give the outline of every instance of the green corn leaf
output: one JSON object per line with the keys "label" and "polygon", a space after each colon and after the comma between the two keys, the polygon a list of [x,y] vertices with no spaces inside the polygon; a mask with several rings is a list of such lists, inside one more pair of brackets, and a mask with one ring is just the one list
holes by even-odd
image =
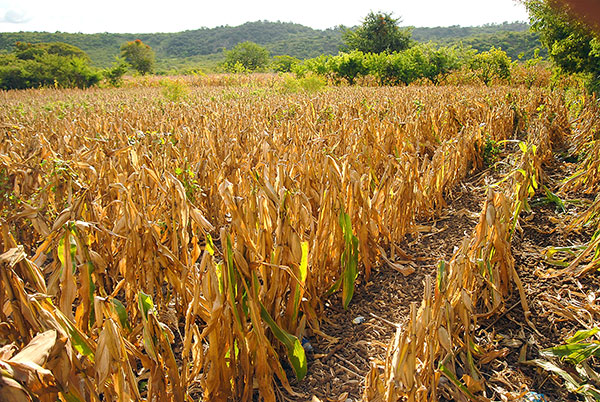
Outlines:
{"label": "green corn leaf", "polygon": [[594,335],[600,331],[600,328],[591,328],[593,329],[579,331],[572,337],[566,340],[565,344],[543,350],[542,355],[547,357],[554,356],[567,359],[568,360],[575,364],[579,364],[590,357],[600,355],[600,342],[596,341],[583,343],[582,341]]}
{"label": "green corn leaf", "polygon": [[358,274],[357,268],[358,264],[358,240],[354,235],[352,238],[352,247],[350,255],[349,253],[346,269],[343,278],[344,278],[342,290],[343,304],[344,309],[347,309],[350,303],[354,293],[355,282]]}
{"label": "green corn leaf", "polygon": [[577,331],[575,335],[572,337],[566,340],[566,343],[572,343],[579,342],[590,337],[594,335],[600,331],[600,328],[593,328],[589,330],[585,330]]}
{"label": "green corn leaf", "polygon": [[56,309],[55,308],[54,312],[58,320],[63,327],[69,334],[70,339],[73,346],[77,352],[86,357],[93,363],[95,359],[94,351],[91,345],[88,341],[85,335],[74,325],[71,322],[60,310]]}
{"label": "green corn leaf", "polygon": [[205,238],[206,236],[206,245],[205,247],[208,253],[212,256],[214,256],[214,251],[215,249],[214,244],[212,238],[210,234],[206,233]]}
{"label": "green corn leaf", "polygon": [[66,401],[69,402],[83,402],[84,400],[85,399],[81,399],[70,392],[63,392],[61,394]]}
{"label": "green corn leaf", "polygon": [[562,345],[552,348],[551,347],[552,354],[559,357],[564,358],[575,364],[579,364],[593,355],[597,356],[600,348],[600,344],[596,343],[578,343],[576,344],[572,344]]}
{"label": "green corn leaf", "polygon": [[470,392],[466,386],[459,381],[456,377],[445,365],[440,362],[438,366],[438,370],[439,370],[456,386],[470,399],[473,401],[478,401],[478,399]]}
{"label": "green corn leaf", "polygon": [[302,252],[301,261],[299,267],[299,281],[302,283],[298,283],[296,286],[294,297],[293,320],[295,321],[297,319],[301,293],[301,287],[304,286],[307,277],[308,269],[308,242],[304,241],[306,242],[301,242],[301,248]]}
{"label": "green corn leaf", "polygon": [[68,237],[70,246],[69,248],[69,252],[71,256],[72,272],[75,273],[77,265],[76,260],[76,256],[77,246],[74,237],[69,234],[71,233],[67,231],[64,237],[59,240],[58,256],[63,268],[65,267],[65,259],[64,255],[65,249],[65,238]]}
{"label": "green corn leaf", "polygon": [[141,312],[144,319],[147,320],[148,316],[148,313],[154,309],[154,305],[151,296],[141,291],[140,291],[138,295],[138,304],[140,312]]}
{"label": "green corn leaf", "polygon": [[438,266],[437,277],[437,286],[439,291],[442,292],[446,289],[446,278],[447,274],[446,269],[446,262],[443,260],[441,260]]}
{"label": "green corn leaf", "polygon": [[344,309],[347,309],[353,296],[355,283],[358,273],[358,238],[353,234],[350,216],[342,210],[340,210],[339,218],[339,222],[342,229],[345,244],[345,248],[341,257],[341,265],[343,272],[341,277],[342,293],[342,300]]}
{"label": "green corn leaf", "polygon": [[150,334],[148,327],[149,327],[148,316],[150,313],[154,311],[154,305],[151,296],[140,291],[138,294],[138,305],[139,309],[142,314],[143,329],[142,333],[145,349],[149,356],[156,362],[158,361],[158,357],[155,348],[155,343]]}
{"label": "green corn leaf", "polygon": [[335,282],[327,291],[325,294],[326,297],[329,296],[335,292],[339,289],[342,281],[342,277],[339,277]]}
{"label": "green corn leaf", "polygon": [[68,326],[68,330],[71,340],[73,346],[80,354],[88,357],[93,363],[94,359],[94,353],[92,349],[88,343],[84,338],[80,332],[73,326]]}
{"label": "green corn leaf", "polygon": [[122,327],[127,329],[131,329],[128,319],[128,315],[125,306],[117,299],[112,299],[111,301],[116,312]]}
{"label": "green corn leaf", "polygon": [[300,380],[304,378],[307,372],[307,363],[304,349],[297,337],[288,333],[277,325],[277,324],[270,315],[262,303],[260,301],[261,312],[261,316],[278,340],[283,343],[286,348],[288,357],[298,380]]}
{"label": "green corn leaf", "polygon": [[557,195],[552,192],[545,186],[543,186],[543,189],[545,193],[546,197],[546,199],[550,202],[555,204],[557,209],[561,212],[565,212],[565,207],[564,203]]}
{"label": "green corn leaf", "polygon": [[220,262],[215,265],[215,272],[217,277],[219,289],[219,291],[222,295],[224,293],[224,289],[223,270],[223,266],[221,262]]}

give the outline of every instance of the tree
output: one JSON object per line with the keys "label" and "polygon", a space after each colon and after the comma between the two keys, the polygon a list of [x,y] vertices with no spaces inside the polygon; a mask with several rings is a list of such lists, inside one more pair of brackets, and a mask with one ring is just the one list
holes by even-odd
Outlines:
{"label": "tree", "polygon": [[365,64],[365,55],[361,52],[356,50],[349,53],[341,53],[337,56],[331,57],[328,61],[328,69],[337,77],[345,79],[350,85],[354,84],[356,79],[367,74],[368,70]]}
{"label": "tree", "polygon": [[131,67],[143,75],[152,72],[155,60],[155,54],[149,45],[144,44],[141,40],[137,39],[134,41],[123,43],[120,48],[122,57],[131,65]]}
{"label": "tree", "polygon": [[44,54],[52,54],[64,57],[76,58],[80,58],[90,62],[89,56],[82,50],[76,46],[61,42],[39,43],[34,44],[30,43],[18,42],[15,45],[15,53],[18,58],[24,60],[31,60],[35,58],[35,56],[40,56]]}
{"label": "tree", "polygon": [[401,51],[410,47],[411,37],[411,28],[401,29],[398,25],[401,20],[400,18],[393,18],[390,13],[375,13],[371,12],[366,16],[361,25],[355,30],[347,30],[344,32],[343,39],[347,50],[357,50],[366,53],[376,53]]}
{"label": "tree", "polygon": [[274,56],[271,64],[271,68],[276,72],[291,72],[295,65],[299,64],[300,60],[292,56],[286,55],[281,55],[279,56]]}
{"label": "tree", "polygon": [[232,49],[225,52],[225,57],[224,68],[228,71],[235,71],[244,70],[251,71],[264,70],[269,63],[269,51],[265,48],[253,42],[247,41],[245,42],[239,43]]}
{"label": "tree", "polygon": [[555,0],[523,0],[529,12],[532,28],[540,33],[540,40],[544,46],[548,48],[549,56],[554,63],[564,72],[571,73],[584,73],[587,77],[588,88],[591,92],[600,93],[600,41],[599,34],[583,22],[575,18],[573,12],[567,3],[560,3]]}
{"label": "tree", "polygon": [[487,87],[495,76],[500,79],[506,79],[510,78],[510,72],[511,60],[505,52],[497,48],[493,47],[488,51],[478,53],[474,55],[469,64],[469,66]]}
{"label": "tree", "polygon": [[89,65],[89,57],[79,48],[69,45],[57,43],[41,43],[37,44],[17,43],[13,53],[0,55],[0,89],[19,89],[56,86],[61,87],[74,87],[85,88],[96,84],[100,79],[100,74]]}
{"label": "tree", "polygon": [[128,64],[121,58],[117,58],[113,64],[111,68],[105,69],[102,73],[104,77],[108,82],[111,86],[117,87],[121,86],[123,82],[123,77],[128,70]]}

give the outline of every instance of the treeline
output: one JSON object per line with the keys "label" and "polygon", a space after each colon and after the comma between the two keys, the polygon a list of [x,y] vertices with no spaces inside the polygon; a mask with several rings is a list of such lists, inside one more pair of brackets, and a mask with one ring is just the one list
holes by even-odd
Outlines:
{"label": "treeline", "polygon": [[479,26],[462,27],[458,25],[443,27],[423,27],[413,28],[412,33],[413,39],[419,42],[427,42],[431,41],[439,43],[455,43],[469,37],[484,35],[498,34],[504,32],[525,32],[529,31],[529,24],[522,22],[505,22],[501,24],[486,24]]}
{"label": "treeline", "polygon": [[101,33],[95,34],[83,34],[35,32],[0,33],[0,51],[10,52],[16,42],[38,43],[53,42],[69,43],[82,49],[90,56],[94,65],[98,67],[107,67],[111,65],[118,54],[120,44],[124,42],[139,39],[153,48],[156,53],[157,60],[160,65],[162,60],[188,59],[200,56],[221,54],[225,49],[230,49],[240,42],[251,41],[266,47],[272,55],[289,55],[302,59],[315,57],[321,54],[336,54],[342,42],[342,29],[318,30],[298,24],[277,22],[257,21],[234,27],[225,26],[172,33],[130,34]]}
{"label": "treeline", "polygon": [[362,77],[369,76],[374,78],[379,85],[407,85],[420,80],[425,80],[434,84],[438,84],[443,81],[448,74],[458,70],[467,70],[480,81],[487,85],[496,80],[510,80],[512,62],[510,57],[503,50],[493,47],[484,52],[458,47],[437,47],[431,44],[421,44],[402,51],[389,53],[364,53],[360,51],[353,51],[332,56],[324,55],[293,65],[290,70],[300,77],[310,74],[322,76],[336,83],[345,82],[352,85]]}
{"label": "treeline", "polygon": [[101,80],[102,76],[98,70],[89,65],[89,57],[80,49],[72,45],[61,43],[46,43],[33,45],[19,42],[15,46],[15,50],[9,54],[0,55],[0,89],[20,89],[44,87],[74,87],[85,88],[95,85]]}
{"label": "treeline", "polygon": [[[31,43],[62,42],[77,46],[88,54],[94,66],[102,68],[109,67],[119,53],[119,47],[123,42],[139,39],[150,46],[156,53],[157,67],[166,70],[173,65],[188,69],[195,63],[210,65],[212,61],[222,59],[223,50],[232,48],[239,43],[251,41],[265,47],[273,55],[288,55],[301,59],[313,58],[323,54],[328,55],[337,54],[342,44],[344,28],[340,27],[334,29],[320,30],[293,23],[258,21],[244,24],[236,27],[224,26],[213,28],[206,28],[175,33],[125,34],[102,33],[96,34],[82,34],[35,32],[0,33],[0,52],[11,52],[16,42]],[[476,27],[457,27],[412,28],[412,39],[418,42],[434,42],[441,45],[450,46],[461,42],[478,50],[485,50],[493,46],[501,46],[514,60],[522,53],[525,59],[533,57],[536,48],[541,48],[537,35],[527,32],[528,25],[523,23],[504,23],[487,25]]]}
{"label": "treeline", "polygon": [[[501,48],[513,59],[529,60],[538,57],[546,58],[548,55],[547,49],[543,48],[540,42],[540,38],[539,34],[534,32],[525,31],[523,32],[503,32],[491,34],[485,34],[477,35],[465,38],[460,41],[463,46],[472,48],[479,51],[484,51],[493,46]],[[449,43],[454,45],[454,42]]]}

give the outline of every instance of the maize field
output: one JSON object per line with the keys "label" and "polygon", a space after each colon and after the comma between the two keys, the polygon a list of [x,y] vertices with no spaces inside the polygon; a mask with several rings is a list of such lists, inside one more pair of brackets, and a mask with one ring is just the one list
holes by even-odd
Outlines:
{"label": "maize field", "polygon": [[[582,300],[565,314],[564,298],[554,298],[539,307],[529,294],[518,257],[520,241],[540,195],[556,202],[583,193],[582,202],[569,204],[555,224],[560,233],[579,235],[578,247],[545,249],[535,258],[552,267],[537,274],[549,281],[584,278],[592,284],[599,261],[599,200],[594,198],[600,186],[600,111],[595,100],[582,95],[568,100],[564,93],[543,88],[463,86],[329,87],[317,92],[281,93],[274,78],[231,86],[219,85],[223,77],[209,85],[190,85],[180,100],[168,99],[157,85],[81,90],[44,89],[0,92],[0,401],[247,401],[340,400],[338,395],[309,395],[300,386],[318,359],[306,350],[305,342],[334,345],[340,337],[323,329],[323,316],[332,306],[352,312],[356,295],[364,291],[374,273],[392,269],[409,279],[418,269],[425,276],[422,303],[413,302],[393,337],[379,340],[387,348],[373,358],[350,394],[365,401],[516,400],[527,390],[505,387],[504,397],[485,369],[507,355],[481,334],[493,331],[494,321],[504,319],[514,298],[524,332],[540,333],[535,317],[541,313],[588,328],[597,326],[599,310],[581,287]],[[487,178],[475,228],[457,241],[452,257],[429,268],[396,263],[406,238],[427,235],[422,223],[441,218],[452,206],[452,195],[460,184],[475,176]],[[521,350],[522,360],[532,378],[536,360]],[[499,156],[493,167],[488,160],[487,146],[493,143]],[[573,162],[558,161],[559,150],[579,157]]]}

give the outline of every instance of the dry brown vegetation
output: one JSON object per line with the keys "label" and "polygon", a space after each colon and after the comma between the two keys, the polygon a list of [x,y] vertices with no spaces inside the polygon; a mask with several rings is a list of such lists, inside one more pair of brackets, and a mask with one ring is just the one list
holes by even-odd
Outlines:
{"label": "dry brown vegetation", "polygon": [[[157,87],[102,90],[38,90],[0,93],[0,255],[0,391],[10,400],[205,400],[302,399],[291,386],[309,370],[301,341],[309,335],[336,343],[336,334],[320,331],[325,296],[339,291],[339,304],[351,309],[356,278],[367,278],[380,264],[391,264],[405,235],[415,231],[417,220],[438,217],[446,206],[446,195],[467,176],[483,171],[486,144],[497,144],[510,166],[505,180],[490,188],[475,233],[461,244],[451,261],[440,264],[436,278],[427,282],[422,308],[412,307],[412,313],[390,344],[387,361],[374,363],[363,395],[370,400],[435,400],[441,395],[481,398],[486,382],[477,374],[479,365],[501,356],[495,349],[473,343],[478,321],[501,313],[510,294],[519,293],[526,321],[529,317],[528,302],[511,249],[511,240],[532,195],[545,181],[544,167],[557,147],[572,146],[575,152],[588,155],[569,184],[598,192],[598,146],[590,140],[598,125],[598,110],[583,98],[578,116],[571,116],[562,95],[544,89],[461,87],[336,88],[313,94],[281,94],[269,84],[260,88],[210,86],[191,88],[180,102],[168,101]],[[595,243],[570,269],[589,263]],[[412,268],[397,266],[407,275]]]}

